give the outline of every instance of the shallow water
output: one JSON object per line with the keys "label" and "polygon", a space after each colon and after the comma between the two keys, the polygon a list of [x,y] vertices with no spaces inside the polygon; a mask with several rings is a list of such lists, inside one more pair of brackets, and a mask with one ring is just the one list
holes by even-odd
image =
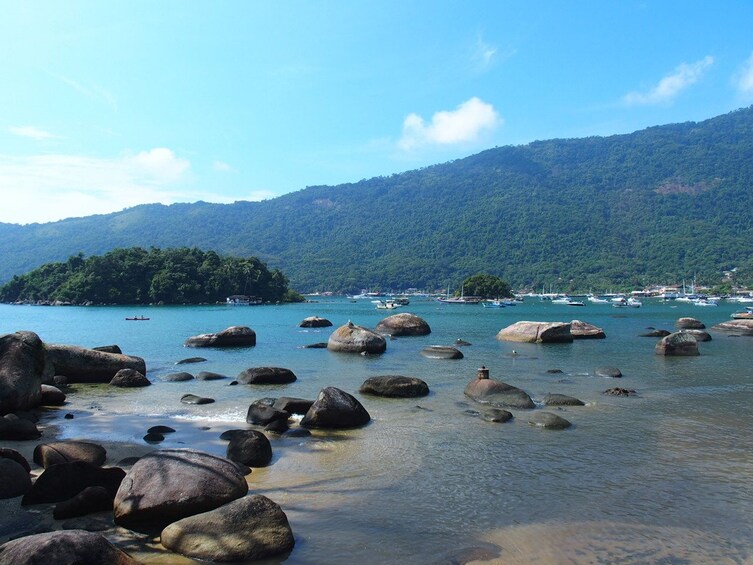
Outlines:
{"label": "shallow water", "polygon": [[[358,397],[374,419],[365,428],[298,439],[272,439],[274,464],[249,476],[251,490],[271,497],[287,512],[297,543],[286,563],[436,563],[478,560],[517,563],[673,563],[744,562],[753,552],[753,443],[748,432],[753,426],[752,338],[712,332],[713,341],[699,344],[701,357],[667,359],[653,354],[656,339],[636,337],[650,327],[672,329],[677,318],[690,315],[710,326],[728,318],[735,305],[708,308],[646,300],[641,309],[616,309],[606,304],[571,307],[533,301],[500,310],[415,300],[403,310],[422,316],[432,327],[431,336],[390,340],[383,356],[344,355],[302,346],[326,340],[333,329],[303,330],[297,324],[308,315],[327,317],[338,327],[349,320],[370,328],[388,314],[369,303],[334,299],[308,304],[262,307],[63,308],[0,306],[0,334],[23,329],[36,331],[45,342],[93,346],[117,343],[127,353],[144,357],[154,386],[134,390],[78,385],[70,403],[51,419],[72,411],[76,417],[61,424],[64,437],[140,442],[148,426],[164,422],[179,430],[160,445],[167,447],[196,447],[224,456],[225,443],[217,439],[222,430],[244,426],[249,402],[265,396],[314,397],[323,386],[336,386]],[[465,412],[478,407],[464,397],[462,390],[483,363],[496,378],[523,388],[539,403],[549,391],[578,397],[588,404],[556,411],[575,425],[561,433],[528,426],[527,411],[513,410],[515,418],[507,424],[490,424]],[[495,340],[498,330],[518,320],[567,321],[576,318],[604,327],[608,339],[553,345],[512,344]],[[397,373],[422,378],[433,392],[426,398],[388,400],[362,396],[357,391],[365,377]],[[257,332],[257,347],[230,351],[183,348],[182,342],[191,335],[222,330],[231,325],[248,325]],[[226,386],[241,370],[260,365],[292,368],[299,380],[284,386]],[[470,342],[461,361],[430,360],[418,353],[429,344],[452,344],[458,337]],[[159,378],[177,370],[212,371],[228,375],[226,381],[167,383]],[[188,392],[217,399],[213,405],[183,406],[178,398]],[[623,379],[594,377],[594,369],[602,364],[620,367]],[[623,399],[600,394],[612,386],[636,389],[639,395]],[[175,366],[176,360],[199,355],[209,359],[205,364]],[[137,314],[152,318],[141,323],[123,319]],[[149,562],[160,562],[159,556],[146,554]]]}

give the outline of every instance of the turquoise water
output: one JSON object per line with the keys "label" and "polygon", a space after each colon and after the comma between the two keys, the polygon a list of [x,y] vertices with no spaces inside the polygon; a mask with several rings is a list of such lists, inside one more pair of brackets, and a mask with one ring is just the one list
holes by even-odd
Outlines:
{"label": "turquoise water", "polygon": [[[96,346],[117,343],[127,353],[144,357],[153,386],[135,390],[112,390],[105,385],[77,386],[70,403],[51,419],[72,411],[77,418],[61,423],[63,436],[140,442],[148,426],[165,422],[178,429],[162,445],[199,447],[224,456],[224,443],[216,438],[225,429],[244,426],[249,402],[264,396],[314,397],[323,386],[336,386],[357,396],[374,419],[366,428],[299,439],[271,439],[275,454],[272,466],[252,472],[250,489],[276,500],[287,513],[298,542],[288,563],[426,563],[464,561],[467,552],[512,563],[545,562],[742,562],[753,554],[753,439],[753,398],[752,339],[712,331],[713,341],[699,344],[701,357],[667,359],[654,354],[655,339],[636,337],[648,327],[671,329],[679,316],[699,317],[709,328],[740,308],[727,303],[714,308],[646,300],[641,309],[616,309],[608,305],[566,306],[530,300],[511,308],[495,309],[414,300],[408,307],[385,313],[367,301],[323,300],[315,303],[262,307],[64,307],[0,306],[0,333],[32,329],[46,342]],[[575,425],[564,432],[544,431],[527,425],[527,411],[515,411],[512,422],[492,425],[465,412],[474,407],[462,393],[480,365],[489,366],[492,377],[523,388],[539,403],[549,391],[578,397],[588,405],[556,411]],[[302,330],[297,324],[312,314],[330,319],[336,327],[349,321],[371,328],[386,315],[402,311],[415,313],[431,324],[431,336],[390,340],[382,356],[344,355],[302,346],[327,340],[332,328]],[[565,321],[580,319],[604,328],[608,339],[552,345],[515,344],[496,341],[497,331],[518,320]],[[427,398],[390,400],[365,397],[356,392],[366,377],[387,374],[415,376],[427,381],[432,392]],[[181,344],[190,335],[221,330],[231,325],[248,325],[257,332],[257,347],[238,350],[185,349]],[[257,365],[292,368],[299,380],[284,386],[226,386],[240,371]],[[419,355],[422,347],[452,344],[458,337],[470,342],[461,361],[431,360]],[[218,372],[231,377],[226,381],[166,383],[159,378],[177,370]],[[184,406],[178,398],[188,392],[216,398],[214,405]],[[622,370],[622,380],[594,377],[595,367],[612,364]],[[604,396],[601,391],[614,386],[636,389],[639,395],[628,398]],[[209,360],[199,365],[175,366],[176,360],[199,355]],[[135,314],[151,317],[145,322],[124,321]]]}

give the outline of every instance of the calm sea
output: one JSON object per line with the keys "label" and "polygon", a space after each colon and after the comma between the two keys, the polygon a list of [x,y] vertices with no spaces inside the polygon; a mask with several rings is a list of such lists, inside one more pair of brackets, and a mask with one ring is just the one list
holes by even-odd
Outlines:
{"label": "calm sea", "polygon": [[[77,386],[70,404],[51,417],[61,424],[64,437],[141,442],[148,426],[167,423],[177,429],[162,445],[166,447],[196,447],[224,456],[225,443],[217,438],[223,430],[244,426],[249,402],[265,396],[315,397],[320,389],[331,384],[355,395],[372,415],[372,423],[361,429],[294,439],[271,439],[275,456],[269,468],[255,470],[249,478],[251,491],[270,496],[287,512],[297,543],[287,563],[444,563],[496,558],[503,563],[740,563],[753,556],[753,338],[712,332],[713,341],[699,344],[699,358],[664,358],[654,354],[655,339],[637,337],[649,327],[672,329],[679,316],[694,316],[710,327],[740,308],[732,304],[710,307],[646,300],[640,309],[616,309],[609,305],[565,306],[530,299],[512,308],[494,309],[417,300],[397,311],[376,310],[371,302],[328,299],[297,305],[253,307],[56,307],[0,306],[0,334],[21,330],[34,330],[45,342],[93,346],[117,344],[127,353],[144,357],[153,387],[115,391],[105,385]],[[527,425],[527,411],[514,410],[515,419],[505,424],[487,423],[467,412],[475,407],[462,393],[480,365],[490,367],[491,376],[524,389],[539,403],[548,392],[577,396],[588,405],[556,411],[575,425],[566,431],[546,431]],[[372,328],[383,317],[400,311],[416,313],[430,323],[431,336],[390,340],[382,356],[343,355],[302,346],[327,340],[332,329],[299,329],[299,321],[313,315],[329,318],[336,327],[349,321]],[[495,340],[498,330],[518,320],[565,321],[578,318],[604,328],[607,339],[554,345],[512,344]],[[366,377],[391,374],[415,376],[428,382],[432,394],[426,398],[389,400],[361,396],[357,390]],[[257,347],[237,350],[203,350],[183,348],[186,337],[245,324],[257,331]],[[260,366],[288,367],[299,379],[286,386],[227,386],[243,369]],[[451,344],[460,338],[469,342],[463,360],[430,360],[419,355],[426,345]],[[161,383],[161,376],[180,370],[217,372],[229,376],[226,381]],[[213,397],[215,404],[188,407],[178,401],[185,392]],[[613,365],[623,372],[622,380],[595,377],[595,367]],[[637,396],[624,398],[601,394],[613,385],[637,390]],[[199,365],[175,366],[176,360],[199,355],[209,359]],[[150,321],[125,321],[134,314],[148,316]],[[76,414],[74,420],[61,420],[66,411]]]}

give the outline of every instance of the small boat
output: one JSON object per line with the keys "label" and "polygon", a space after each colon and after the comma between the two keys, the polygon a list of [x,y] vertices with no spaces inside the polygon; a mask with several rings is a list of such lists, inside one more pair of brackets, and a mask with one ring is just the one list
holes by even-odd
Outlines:
{"label": "small boat", "polygon": [[589,302],[596,304],[607,304],[610,302],[608,299],[599,297],[594,295],[589,295],[588,298]]}
{"label": "small boat", "polygon": [[507,305],[506,304],[499,300],[493,300],[489,301],[484,301],[481,303],[484,308],[503,308]]}
{"label": "small boat", "polygon": [[226,304],[236,306],[242,306],[261,305],[263,300],[260,297],[243,295],[233,295],[226,298]]}
{"label": "small boat", "polygon": [[133,317],[126,317],[125,320],[130,321],[147,321],[151,319],[149,317],[139,316],[135,316]]}
{"label": "small boat", "polygon": [[613,307],[621,308],[624,307],[638,308],[642,306],[641,301],[635,298],[631,297],[626,299],[623,297],[616,301],[613,301]]}
{"label": "small boat", "polygon": [[393,301],[389,300],[385,301],[375,301],[376,307],[378,309],[394,309],[398,307],[398,304]]}
{"label": "small boat", "polygon": [[732,314],[731,317],[733,319],[753,319],[753,313],[749,310],[745,310],[747,311],[739,311]]}

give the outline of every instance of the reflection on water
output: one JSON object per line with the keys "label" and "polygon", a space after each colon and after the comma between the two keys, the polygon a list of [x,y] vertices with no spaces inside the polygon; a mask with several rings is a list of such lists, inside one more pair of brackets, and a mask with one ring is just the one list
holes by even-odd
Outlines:
{"label": "reflection on water", "polygon": [[[315,432],[311,438],[272,438],[273,464],[248,476],[251,491],[269,496],[285,509],[297,538],[289,563],[459,563],[472,561],[510,563],[743,563],[753,548],[753,439],[753,377],[750,370],[750,340],[713,332],[713,341],[700,344],[701,357],[668,359],[654,355],[655,339],[637,338],[648,326],[670,329],[681,315],[703,316],[708,326],[729,317],[732,308],[716,307],[713,313],[651,302],[616,319],[610,307],[591,305],[578,309],[577,317],[606,329],[607,339],[549,346],[501,343],[494,338],[499,329],[519,320],[568,321],[574,313],[567,306],[533,303],[499,310],[416,302],[406,309],[426,319],[432,328],[431,336],[390,340],[385,355],[363,357],[302,348],[309,343],[326,341],[330,330],[299,330],[297,323],[311,314],[372,327],[384,316],[370,305],[336,302],[245,309],[218,307],[149,309],[151,321],[134,330],[118,322],[132,311],[115,308],[54,308],[0,307],[5,330],[31,329],[48,341],[92,346],[113,343],[146,359],[153,386],[133,391],[80,385],[55,420],[64,436],[139,442],[151,425],[168,424],[178,430],[165,438],[164,447],[193,447],[224,456],[223,430],[244,427],[248,404],[264,396],[314,397],[323,386],[336,386],[355,395],[372,415],[372,423],[361,429],[339,432]],[[525,389],[539,405],[548,392],[580,397],[587,405],[553,410],[574,424],[567,431],[553,432],[528,426],[526,411],[512,410],[515,419],[505,424],[490,423],[466,413],[478,407],[462,395],[465,386],[482,364],[490,368],[492,377]],[[243,324],[257,331],[257,348],[201,351],[205,364],[176,367],[175,361],[198,353],[181,347],[186,336]],[[357,394],[365,377],[397,373],[426,380],[432,392],[426,398],[385,400]],[[241,370],[256,366],[280,366],[292,369],[299,379],[287,386],[227,386]],[[463,347],[464,360],[426,360],[419,351],[430,344],[453,344],[459,337],[473,344]],[[230,377],[222,381],[160,382],[163,375],[178,370],[219,372]],[[216,399],[214,404],[186,407],[178,399],[187,392]],[[625,375],[620,380],[595,377],[596,367],[614,365]],[[636,390],[638,395],[627,398],[601,394],[613,385]],[[148,562],[171,562],[156,550],[138,555]],[[60,419],[66,411],[75,414],[73,421]]]}

